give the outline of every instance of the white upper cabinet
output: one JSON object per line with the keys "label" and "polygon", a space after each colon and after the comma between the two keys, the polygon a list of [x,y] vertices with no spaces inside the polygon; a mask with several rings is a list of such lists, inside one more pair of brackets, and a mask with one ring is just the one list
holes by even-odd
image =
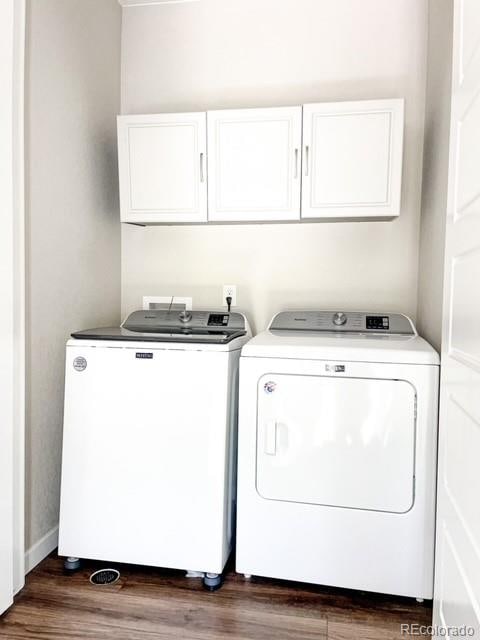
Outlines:
{"label": "white upper cabinet", "polygon": [[400,99],[351,102],[309,104],[303,106],[303,165],[302,188],[302,219],[341,218],[348,219],[363,218],[378,219],[394,217],[400,215],[400,208],[404,115],[404,101]]}
{"label": "white upper cabinet", "polygon": [[302,107],[284,107],[279,108],[269,108],[213,111],[207,113],[208,133],[208,220],[213,221],[245,221],[300,220],[301,146]]}
{"label": "white upper cabinet", "polygon": [[294,107],[224,110],[196,113],[118,116],[118,131],[121,221],[142,224],[209,222],[288,221],[322,219],[389,219],[400,215],[404,116],[404,101],[400,99],[310,104]]}
{"label": "white upper cabinet", "polygon": [[180,113],[176,114],[118,116],[118,137],[121,221],[140,224],[151,224],[171,222],[203,222],[207,220],[206,153],[206,113]]}

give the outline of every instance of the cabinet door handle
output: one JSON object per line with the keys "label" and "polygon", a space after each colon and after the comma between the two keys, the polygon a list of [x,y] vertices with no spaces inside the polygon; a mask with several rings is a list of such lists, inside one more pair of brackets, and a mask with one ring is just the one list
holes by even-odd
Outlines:
{"label": "cabinet door handle", "polygon": [[204,152],[200,153],[200,181],[203,182],[204,182],[204,162],[203,164],[204,156]]}
{"label": "cabinet door handle", "polygon": [[305,148],[305,176],[308,176],[309,174],[309,145],[306,145]]}
{"label": "cabinet door handle", "polygon": [[295,148],[295,164],[294,179],[297,179],[298,177],[298,148]]}
{"label": "cabinet door handle", "polygon": [[265,454],[270,455],[276,455],[277,443],[277,424],[275,420],[271,420],[266,422],[265,429],[265,435],[264,450]]}

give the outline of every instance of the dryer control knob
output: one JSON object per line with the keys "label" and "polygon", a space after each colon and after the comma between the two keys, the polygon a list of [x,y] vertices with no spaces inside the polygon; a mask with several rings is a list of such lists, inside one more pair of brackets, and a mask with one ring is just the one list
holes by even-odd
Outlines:
{"label": "dryer control knob", "polygon": [[179,320],[183,323],[188,323],[192,318],[192,314],[191,312],[187,310],[184,310],[180,312],[179,316]]}
{"label": "dryer control knob", "polygon": [[333,323],[338,326],[344,325],[347,321],[347,317],[345,313],[341,312],[336,312],[333,317]]}

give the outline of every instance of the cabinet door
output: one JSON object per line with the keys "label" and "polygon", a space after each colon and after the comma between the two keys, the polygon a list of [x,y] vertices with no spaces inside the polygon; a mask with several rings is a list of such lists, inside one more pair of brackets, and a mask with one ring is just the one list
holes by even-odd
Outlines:
{"label": "cabinet door", "polygon": [[399,99],[353,102],[310,104],[303,106],[303,167],[302,190],[302,218],[391,218],[399,215],[400,209],[403,139],[404,101]]}
{"label": "cabinet door", "polygon": [[301,107],[254,109],[211,111],[207,113],[209,154],[208,161],[209,174],[208,217],[213,221],[298,220],[300,216],[301,142]]}
{"label": "cabinet door", "polygon": [[118,137],[121,221],[142,224],[151,224],[169,222],[192,222],[207,221],[206,158],[206,113],[187,113],[132,116],[118,116]]}

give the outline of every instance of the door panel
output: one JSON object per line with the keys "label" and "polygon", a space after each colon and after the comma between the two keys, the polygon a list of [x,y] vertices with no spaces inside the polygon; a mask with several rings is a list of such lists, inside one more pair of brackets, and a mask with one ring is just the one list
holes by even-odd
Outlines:
{"label": "door panel", "polygon": [[167,114],[144,116],[119,116],[118,121],[119,163],[122,221],[142,223],[175,221],[179,222],[206,221],[206,113],[188,113],[186,114]]}
{"label": "door panel", "polygon": [[263,497],[269,499],[403,513],[412,507],[414,495],[415,416],[416,393],[413,387],[406,381],[272,374],[268,374],[260,379],[258,389],[257,458],[257,491]]}
{"label": "door panel", "polygon": [[480,94],[477,94],[464,115],[457,133],[458,160],[458,179],[457,188],[455,196],[455,216],[458,217],[470,212],[474,213],[478,209],[480,194],[480,185],[477,168],[478,164],[478,150],[480,147],[480,130],[478,126],[480,119]]}
{"label": "door panel", "polygon": [[480,148],[480,100],[480,4],[475,0],[459,0],[454,3],[454,37],[449,182],[446,233],[444,319],[442,345],[442,372],[440,402],[439,460],[434,618],[434,625],[471,626],[471,636],[480,636],[480,512],[479,507],[480,475],[478,462],[480,457],[480,291],[478,283],[480,278],[480,189],[479,184]]}
{"label": "door panel", "polygon": [[[470,486],[480,486],[480,468],[478,464],[477,454],[480,449],[480,430],[474,417],[464,409],[455,396],[451,396],[447,406],[445,418],[455,425],[455,429],[445,432],[444,446],[442,451],[445,474],[444,485],[450,501],[460,516],[468,536],[474,541],[480,539],[480,510],[478,504],[478,493],[471,491],[465,492],[465,481]],[[462,474],[455,473],[456,467],[462,465]]]}
{"label": "door panel", "polygon": [[400,199],[403,129],[403,100],[380,100],[356,102],[314,104],[304,105],[304,116],[302,208],[302,218],[341,217],[381,217],[398,215],[400,211]]}
{"label": "door panel", "polygon": [[[447,530],[442,530],[443,547],[442,552],[443,563],[439,580],[442,584],[442,591],[444,595],[439,612],[439,624],[443,627],[451,627],[460,629],[463,627],[477,629],[478,619],[472,602],[470,585],[465,568],[460,557],[457,552],[452,538]],[[458,606],[460,602],[466,603],[465,607]],[[477,576],[480,576],[480,572],[477,571]]]}
{"label": "door panel", "polygon": [[[311,165],[312,163],[312,201],[315,206],[385,204],[388,197],[388,180],[389,144],[391,121],[391,115],[385,112],[381,113],[329,115],[318,114],[314,115]],[[364,167],[361,172],[358,167]]]}
{"label": "door panel", "polygon": [[131,191],[130,195],[132,208],[139,210],[165,209],[170,210],[192,210],[195,205],[196,190],[191,187],[195,181],[195,167],[190,150],[195,148],[195,129],[193,125],[183,126],[157,126],[151,127],[131,127],[129,131],[130,169]]}
{"label": "door panel", "polygon": [[14,316],[12,311],[15,307],[15,292],[16,261],[14,254],[15,237],[14,222],[14,185],[13,138],[15,115],[13,110],[15,89],[13,82],[16,77],[14,65],[14,1],[10,0],[0,3],[0,85],[2,89],[2,99],[0,103],[0,191],[2,195],[2,208],[0,214],[2,229],[0,236],[0,298],[2,302],[2,313],[0,317],[0,523],[0,616],[13,602],[13,560],[14,550],[13,539],[14,517],[13,507],[14,449],[13,433],[14,417],[14,375],[15,341],[19,339],[15,334]]}
{"label": "door panel", "polygon": [[287,108],[249,109],[208,112],[209,184],[209,220],[294,220],[300,218],[300,163],[302,107]]}
{"label": "door panel", "polygon": [[[471,288],[472,282],[479,283],[480,279],[480,246],[461,254],[452,259],[451,290],[452,307],[450,337],[450,349],[458,356],[467,359],[480,369],[480,342],[478,338],[478,320],[472,307],[472,292]],[[473,302],[480,303],[480,298],[477,291],[473,296]]]}

